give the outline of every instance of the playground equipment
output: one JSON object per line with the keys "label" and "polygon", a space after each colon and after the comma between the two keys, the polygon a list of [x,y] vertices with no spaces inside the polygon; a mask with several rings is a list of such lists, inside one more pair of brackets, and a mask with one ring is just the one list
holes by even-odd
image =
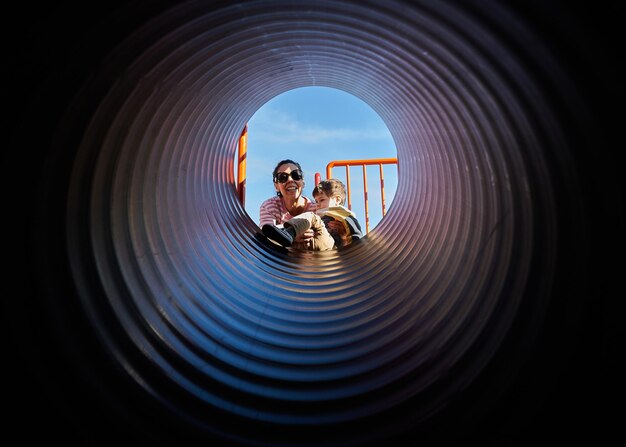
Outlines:
{"label": "playground equipment", "polygon": [[[133,441],[140,445],[231,445],[312,446],[402,445],[398,438],[408,433],[413,445],[523,444],[550,433],[561,441],[570,428],[596,428],[587,421],[611,405],[581,405],[581,396],[607,396],[600,352],[613,340],[591,323],[597,314],[609,319],[614,313],[594,307],[609,293],[593,294],[584,281],[588,265],[602,265],[601,249],[614,248],[606,204],[615,204],[610,171],[615,147],[601,139],[608,134],[595,126],[599,101],[610,97],[611,75],[589,90],[578,88],[575,76],[593,78],[606,67],[592,58],[609,48],[601,33],[586,33],[570,22],[577,14],[541,2],[304,0],[300,1],[134,2],[117,11],[118,2],[92,3],[80,13],[103,12],[86,21],[73,17],[22,22],[29,49],[40,38],[42,52],[8,60],[28,61],[14,77],[29,97],[23,112],[26,121],[7,142],[6,155],[21,158],[5,165],[20,174],[6,195],[23,193],[16,226],[32,227],[32,238],[20,245],[33,271],[15,281],[19,291],[3,295],[9,338],[6,370],[29,378],[24,386],[6,385],[19,397],[6,408],[22,409],[31,431],[60,434],[63,441],[84,431],[83,443]],[[363,100],[382,117],[397,144],[399,181],[391,212],[362,242],[331,253],[293,253],[270,247],[234,192],[236,146],[246,122],[263,104],[290,89],[312,84],[341,89]],[[598,275],[590,282],[603,286],[616,275]],[[50,69],[50,77],[31,82],[39,73],[34,67]],[[593,392],[576,392],[584,384],[593,384]],[[64,30],[57,42],[48,30]],[[22,225],[22,209],[33,219]]]}
{"label": "playground equipment", "polygon": [[332,178],[332,168],[337,167],[344,166],[346,175],[347,203],[349,209],[352,209],[351,180],[350,167],[362,166],[363,191],[363,195],[365,214],[365,230],[368,234],[370,228],[369,209],[369,201],[368,186],[366,166],[375,165],[379,166],[379,176],[381,200],[382,218],[386,215],[385,189],[383,165],[388,164],[392,164],[397,165],[397,158],[376,158],[376,159],[342,160],[331,161],[327,166],[326,173],[327,178]]}
{"label": "playground equipment", "polygon": [[247,140],[248,128],[246,124],[239,138],[238,144],[237,173],[238,171],[237,180],[237,195],[242,206],[245,206],[246,181],[247,173]]}

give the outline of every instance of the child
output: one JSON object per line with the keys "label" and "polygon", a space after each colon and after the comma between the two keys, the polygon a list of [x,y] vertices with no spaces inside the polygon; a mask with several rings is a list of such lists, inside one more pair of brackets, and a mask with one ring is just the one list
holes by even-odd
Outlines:
{"label": "child", "polygon": [[[320,182],[314,189],[312,194],[319,208],[314,212],[306,212],[292,218],[284,223],[283,227],[267,224],[262,227],[262,234],[286,247],[324,251],[336,248],[340,248],[356,239],[360,239],[362,235],[361,227],[354,213],[343,206],[346,194],[344,185],[339,179],[328,179]],[[307,242],[294,242],[295,238],[310,228],[316,233],[313,239]],[[335,224],[327,225],[332,221],[337,221],[345,230],[340,232],[333,228]]]}

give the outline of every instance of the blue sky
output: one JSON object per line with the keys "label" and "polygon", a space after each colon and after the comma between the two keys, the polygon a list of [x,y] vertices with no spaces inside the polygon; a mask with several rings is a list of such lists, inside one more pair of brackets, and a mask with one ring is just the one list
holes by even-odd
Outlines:
{"label": "blue sky", "polygon": [[[326,179],[326,166],[330,161],[352,159],[389,158],[397,157],[395,146],[388,129],[378,114],[359,98],[340,90],[323,87],[305,87],[292,90],[275,97],[260,108],[248,122],[248,143],[247,180],[245,209],[252,219],[258,223],[260,203],[275,194],[271,174],[277,162],[288,158],[299,162],[305,173],[304,194],[310,198],[315,182],[315,173],[319,172]],[[378,166],[371,166],[367,168],[370,224],[370,232],[382,218]],[[362,167],[350,168],[352,207],[365,231],[365,209],[364,205]],[[388,211],[396,190],[397,182],[397,169],[395,165],[384,165],[385,189],[385,202]],[[333,177],[346,181],[345,167],[333,168]]]}

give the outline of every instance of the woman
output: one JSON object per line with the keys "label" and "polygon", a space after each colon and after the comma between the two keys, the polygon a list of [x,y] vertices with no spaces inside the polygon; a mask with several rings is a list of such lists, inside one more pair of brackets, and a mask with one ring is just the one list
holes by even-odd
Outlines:
{"label": "woman", "polygon": [[[266,224],[281,225],[288,220],[302,213],[309,211],[315,211],[316,207],[315,202],[302,195],[304,186],[304,175],[300,164],[290,159],[279,161],[273,172],[273,181],[277,196],[266,200],[260,206],[260,217],[259,226],[262,227]],[[296,242],[305,242],[309,241],[313,238],[314,234],[313,230],[309,229],[301,235],[296,238]]]}

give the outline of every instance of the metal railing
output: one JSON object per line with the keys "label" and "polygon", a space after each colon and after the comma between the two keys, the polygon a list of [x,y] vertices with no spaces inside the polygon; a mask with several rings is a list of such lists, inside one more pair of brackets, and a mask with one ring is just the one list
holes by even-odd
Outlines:
{"label": "metal railing", "polygon": [[[388,164],[397,164],[397,158],[377,158],[375,159],[341,160],[331,161],[326,168],[326,175],[327,179],[332,178],[332,168],[337,167],[344,166],[346,170],[346,177],[347,201],[348,209],[352,209],[351,185],[350,174],[350,167],[355,167],[362,166],[363,185],[364,197],[365,223],[365,227],[366,233],[369,232],[369,206],[368,187],[366,166],[379,165],[379,173],[381,196],[382,216],[384,217],[386,213],[385,191],[383,165]],[[318,177],[316,173],[316,184]]]}
{"label": "metal railing", "polygon": [[245,200],[247,169],[247,148],[248,126],[246,124],[239,138],[238,149],[238,166],[237,170],[238,174],[237,179],[237,194],[242,206],[245,206]]}

